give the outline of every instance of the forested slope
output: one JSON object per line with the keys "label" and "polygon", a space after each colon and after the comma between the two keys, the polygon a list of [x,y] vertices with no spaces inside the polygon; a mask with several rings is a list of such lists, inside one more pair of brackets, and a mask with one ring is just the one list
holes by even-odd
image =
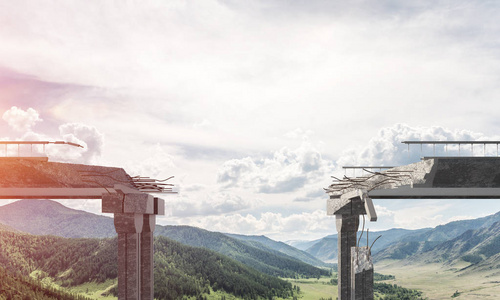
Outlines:
{"label": "forested slope", "polygon": [[51,277],[56,278],[58,283],[63,286],[72,286],[91,281],[103,282],[107,279],[117,278],[117,265],[116,260],[117,246],[116,239],[73,239],[50,236],[39,236],[9,232],[0,232],[0,265],[10,272],[19,273],[26,276],[37,270],[42,272]]}
{"label": "forested slope", "polygon": [[0,266],[0,300],[15,299],[25,299],[48,300],[89,300],[91,299],[78,295],[69,294],[63,291],[52,288],[44,287],[37,281],[28,277],[14,274],[6,271]]}
{"label": "forested slope", "polygon": [[265,251],[249,245],[241,241],[221,233],[208,231],[201,229],[188,226],[164,226],[156,229],[155,233],[160,236],[164,236],[185,244],[196,247],[201,247],[213,250],[219,253],[223,254],[257,270],[273,276],[288,277],[295,277],[301,275],[311,277],[315,277],[323,275],[329,275],[329,271],[312,266],[287,255],[273,251]]}
{"label": "forested slope", "polygon": [[[221,289],[236,296],[252,299],[278,297],[284,297],[292,294],[292,289],[290,284],[280,279],[264,274],[230,258],[210,250],[187,246],[164,237],[156,237],[155,242],[155,298],[162,299],[177,299],[186,296],[200,296],[209,292],[210,288],[216,291]],[[37,236],[0,230],[0,264],[8,274],[18,274],[25,277],[36,273],[39,278],[49,277],[56,283],[62,286],[73,286],[88,282],[103,282],[117,277],[117,239],[73,239],[50,236]]]}
{"label": "forested slope", "polygon": [[216,252],[207,249],[190,247],[163,237],[158,237],[155,241],[155,297],[162,299],[179,299],[182,295],[191,296],[198,296],[209,291],[209,285],[216,291],[221,290],[242,298],[249,299],[280,297],[287,297],[292,295],[292,287],[290,283],[277,278],[259,272]]}

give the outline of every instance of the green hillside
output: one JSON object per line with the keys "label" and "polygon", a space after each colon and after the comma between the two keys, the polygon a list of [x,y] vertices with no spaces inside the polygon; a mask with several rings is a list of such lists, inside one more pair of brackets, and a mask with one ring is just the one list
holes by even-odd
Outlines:
{"label": "green hillside", "polygon": [[300,250],[282,242],[278,242],[268,238],[265,236],[229,234],[225,234],[230,237],[235,238],[246,243],[251,246],[258,248],[265,251],[281,253],[289,256],[311,265],[319,267],[329,267],[329,265],[318,259],[306,252]]}
{"label": "green hillside", "polygon": [[0,265],[7,271],[27,276],[37,271],[39,277],[47,276],[53,278],[60,286],[72,286],[91,281],[103,282],[107,279],[117,278],[117,267],[116,258],[117,248],[116,239],[72,239],[49,236],[39,236],[9,232],[0,232]]}
{"label": "green hillside", "polygon": [[[280,279],[259,272],[249,267],[211,250],[187,246],[164,237],[157,237],[155,241],[155,298],[162,299],[177,299],[186,296],[199,296],[210,291],[222,290],[233,295],[255,299],[259,298],[284,297],[292,295],[292,288],[290,284]],[[0,232],[0,265],[10,274],[17,274],[26,277],[31,276],[40,279],[46,279],[60,286],[71,287],[90,282],[96,282],[101,283],[117,277],[117,239],[73,239],[50,236],[39,236],[10,232]]]}
{"label": "green hillside", "polygon": [[168,226],[155,229],[155,234],[168,237],[172,239],[191,246],[207,248],[228,256],[244,264],[264,273],[274,276],[293,278],[300,275],[310,277],[325,276],[329,275],[329,271],[315,267],[288,256],[274,252],[265,251],[249,245],[243,242],[225,235],[221,233],[208,231],[197,228],[186,226]]}
{"label": "green hillside", "polygon": [[183,296],[198,296],[209,291],[210,285],[214,291],[222,290],[242,298],[249,299],[280,297],[285,298],[291,296],[293,292],[291,284],[278,278],[263,274],[229,258],[208,249],[189,247],[163,237],[159,237],[155,241],[156,252],[155,257],[155,297],[162,299],[177,299]]}
{"label": "green hillside", "polygon": [[48,300],[89,300],[91,299],[78,295],[71,294],[63,291],[48,287],[44,287],[38,281],[28,277],[15,274],[6,271],[0,266],[0,300],[15,299],[25,299]]}

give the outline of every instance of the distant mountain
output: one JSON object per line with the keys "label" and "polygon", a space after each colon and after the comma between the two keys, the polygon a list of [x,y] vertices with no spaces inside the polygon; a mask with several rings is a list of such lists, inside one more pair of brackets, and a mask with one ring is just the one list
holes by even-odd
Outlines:
{"label": "distant mountain", "polygon": [[434,228],[424,232],[416,232],[407,235],[400,240],[404,241],[411,242],[417,241],[419,242],[428,241],[430,242],[435,241],[445,241],[450,240],[462,234],[468,230],[475,230],[481,228],[485,228],[489,227],[496,222],[500,221],[500,211],[495,214],[484,217],[475,219],[454,221],[443,225],[440,225]]}
{"label": "distant mountain", "polygon": [[[463,220],[451,222],[444,225],[440,225],[434,228],[427,228],[416,230],[396,229],[392,229],[384,231],[371,232],[368,244],[371,245],[376,237],[383,235],[373,246],[372,251],[373,254],[383,251],[385,253],[375,256],[379,259],[391,257],[401,259],[422,251],[427,250],[437,245],[441,242],[447,241],[456,237],[462,234],[468,230],[473,230],[488,227],[500,220],[500,211],[496,214],[472,220]],[[333,263],[337,263],[337,233],[315,241],[307,242],[302,241],[298,242],[293,242],[293,244],[303,247],[312,243],[309,247],[304,250],[304,251],[325,262]],[[366,230],[360,241],[360,245],[366,245]],[[358,238],[360,233],[358,231]]]}
{"label": "distant mountain", "polygon": [[258,248],[262,250],[271,252],[274,251],[285,254],[289,256],[300,260],[311,265],[321,267],[329,267],[329,265],[311,255],[312,254],[307,253],[282,242],[278,242],[268,238],[262,235],[258,236],[254,235],[247,235],[229,234],[225,234],[230,237],[235,238],[246,243],[251,246]]}
{"label": "distant mountain", "polygon": [[482,228],[475,230],[469,230],[454,239],[441,243],[430,250],[424,252],[422,256],[427,258],[427,260],[446,261],[462,260],[473,263],[475,264],[488,259],[500,253],[500,221],[499,221],[486,228]]}
{"label": "distant mountain", "polygon": [[[404,229],[390,229],[385,231],[369,232],[365,231],[360,239],[360,231],[358,234],[359,244],[366,247],[367,241],[367,234],[369,238],[368,243],[370,247],[378,236],[382,236],[373,244],[372,253],[374,254],[384,249],[389,245],[402,238],[411,234],[421,234],[426,232],[431,229],[408,230]],[[337,263],[338,251],[337,238],[337,234],[327,236],[319,240],[307,249],[305,251],[317,258],[326,262],[333,263]]]}
{"label": "distant mountain", "polygon": [[90,213],[84,211],[71,209],[55,201],[49,200],[20,200],[0,207],[0,223],[4,224],[21,231],[37,235],[54,235],[64,237],[80,238],[84,237],[95,238],[103,238],[116,236],[116,232],[114,228],[113,219],[109,217],[101,216]]}
{"label": "distant mountain", "polygon": [[291,246],[300,250],[304,251],[312,246],[316,243],[320,241],[322,239],[318,239],[316,240],[309,241],[303,240],[291,240],[284,242],[287,244]]}
{"label": "distant mountain", "polygon": [[481,228],[474,230],[468,230],[453,239],[446,241],[415,241],[407,242],[403,241],[394,244],[375,255],[375,260],[390,259],[406,259],[413,262],[427,263],[432,262],[440,262],[450,264],[460,261],[468,262],[472,264],[471,269],[476,270],[485,268],[490,269],[500,266],[500,261],[496,260],[500,257],[500,221],[485,228]]}
{"label": "distant mountain", "polygon": [[[461,247],[448,249],[446,246],[456,239],[466,239],[468,234],[480,234],[482,229],[487,229],[500,220],[500,212],[492,215],[472,220],[463,220],[451,222],[422,232],[411,232],[403,236],[397,241],[378,251],[374,251],[374,260],[391,259],[404,259],[419,254],[430,251],[437,247],[436,250],[441,249],[440,246],[445,248],[438,256],[444,253],[453,257],[452,253],[458,249],[462,249]],[[477,240],[469,239],[468,244],[469,246],[475,243],[479,243],[480,238],[476,236]],[[428,253],[430,256],[438,254],[437,252]]]}
{"label": "distant mountain", "polygon": [[337,235],[330,235],[321,239],[317,242],[304,251],[319,259],[327,263],[337,263],[338,251],[337,239]]}
{"label": "distant mountain", "polygon": [[328,271],[312,266],[280,252],[268,249],[264,250],[258,247],[252,246],[244,242],[221,233],[209,231],[189,226],[160,226],[154,231],[158,235],[167,237],[190,246],[207,248],[228,256],[266,274],[283,277],[294,277],[299,274],[315,277],[319,275],[328,275]]}

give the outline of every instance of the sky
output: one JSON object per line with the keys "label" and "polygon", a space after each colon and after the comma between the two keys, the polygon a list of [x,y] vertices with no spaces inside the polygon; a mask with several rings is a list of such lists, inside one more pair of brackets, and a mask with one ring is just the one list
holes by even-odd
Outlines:
{"label": "sky", "polygon": [[[422,155],[432,155],[431,149],[407,149],[402,140],[500,140],[500,24],[497,20],[500,4],[496,1],[399,1],[395,0],[365,1],[310,0],[306,1],[263,0],[245,1],[224,0],[116,1],[0,1],[0,140],[62,140],[83,144],[83,149],[60,146],[46,147],[49,160],[122,167],[130,174],[162,179],[172,176],[177,194],[160,196],[166,201],[167,214],[157,219],[159,225],[191,225],[214,231],[267,236],[277,240],[310,240],[336,233],[334,218],[326,215],[326,195],[323,189],[331,183],[331,176],[341,176],[345,165],[402,165],[418,161]],[[500,211],[500,200],[373,200],[380,220],[366,225],[373,231],[397,227],[412,229],[435,226],[455,220],[481,217]],[[101,208],[99,200],[60,200],[73,208],[99,213]],[[486,155],[497,155],[489,147]]]}

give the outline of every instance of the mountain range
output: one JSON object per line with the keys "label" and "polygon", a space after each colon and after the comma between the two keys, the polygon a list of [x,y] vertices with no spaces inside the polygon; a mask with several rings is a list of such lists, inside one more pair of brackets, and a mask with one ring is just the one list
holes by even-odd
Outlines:
{"label": "mountain range", "polygon": [[[486,227],[481,226],[476,229],[470,229],[449,240],[444,241],[422,240],[422,236],[418,235],[412,240],[408,237],[399,242],[393,244],[374,255],[374,260],[393,259],[406,259],[413,263],[443,263],[449,265],[461,262],[471,263],[466,268],[468,272],[490,270],[497,270],[497,274],[500,274],[500,221],[498,221]],[[483,218],[484,224],[488,225],[492,218]],[[464,226],[462,224],[454,222],[454,225]],[[443,230],[440,227],[437,231]],[[450,227],[449,223],[445,227]],[[428,236],[425,232],[423,235]]]}
{"label": "mountain range", "polygon": [[[360,240],[361,246],[371,245],[378,236],[382,236],[373,244],[372,253],[378,259],[387,258],[400,259],[407,258],[408,250],[403,251],[395,250],[403,247],[407,247],[416,253],[418,249],[422,250],[426,250],[442,243],[448,241],[457,237],[469,230],[475,230],[483,228],[487,228],[500,220],[500,211],[499,213],[476,219],[455,221],[432,228],[427,228],[415,230],[399,229],[391,229],[383,231],[369,232],[369,242],[366,241],[366,230]],[[323,261],[336,264],[338,255],[337,250],[337,233],[314,241],[290,241],[289,243]],[[393,255],[387,255],[387,248],[393,249]],[[384,255],[376,255],[379,251],[384,251]],[[397,255],[397,253],[407,253],[404,255]]]}
{"label": "mountain range", "polygon": [[[332,267],[331,263],[337,263],[337,234],[331,235],[312,241],[292,241],[285,243],[272,240],[264,236],[255,236],[219,233],[188,226],[166,226],[156,225],[155,236],[164,236],[191,246],[207,248],[249,264],[253,267],[271,274],[277,274],[279,267],[269,262],[276,261],[287,261],[292,260],[319,267]],[[68,208],[57,202],[49,200],[22,200],[0,207],[0,225],[10,230],[16,230],[38,235],[52,235],[64,237],[86,237],[99,238],[116,236],[112,218],[93,214]],[[376,237],[381,236],[375,243],[372,249],[375,259],[402,259],[412,255],[426,251],[443,243],[454,239],[470,230],[476,230],[489,227],[500,220],[500,212],[492,215],[477,219],[456,221],[435,227],[415,230],[399,229],[393,229],[369,233],[369,239],[368,244],[372,244]],[[360,244],[364,247],[367,243],[365,231],[360,239]],[[268,261],[264,262],[257,257],[269,257]]]}

